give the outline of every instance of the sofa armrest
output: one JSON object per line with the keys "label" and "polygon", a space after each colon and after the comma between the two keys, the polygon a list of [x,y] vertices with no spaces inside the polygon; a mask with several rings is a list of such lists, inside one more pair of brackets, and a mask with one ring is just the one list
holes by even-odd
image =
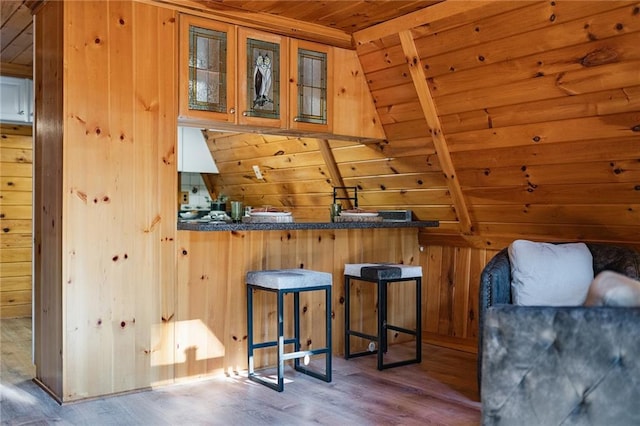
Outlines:
{"label": "sofa armrest", "polygon": [[477,380],[479,389],[481,385],[481,372],[483,337],[483,332],[486,312],[488,308],[497,304],[511,304],[511,270],[507,247],[496,254],[487,264],[481,273],[479,289],[478,324],[479,329],[478,336]]}
{"label": "sofa armrest", "polygon": [[640,424],[640,411],[637,407],[640,393],[640,308],[582,307],[529,307],[509,305],[499,305],[487,309],[484,330],[482,368],[482,388],[481,392],[483,424],[543,424],[548,425],[571,424]]}

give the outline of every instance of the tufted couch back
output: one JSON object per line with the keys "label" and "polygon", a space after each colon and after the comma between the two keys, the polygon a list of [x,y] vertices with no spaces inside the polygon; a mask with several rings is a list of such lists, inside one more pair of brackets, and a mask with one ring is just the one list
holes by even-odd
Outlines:
{"label": "tufted couch back", "polygon": [[[640,329],[640,308],[570,307],[535,307],[515,306],[511,304],[511,274],[508,253],[504,248],[487,264],[481,276],[479,306],[478,384],[481,390],[483,409],[483,424],[553,424],[580,422],[591,424],[626,424],[630,420],[640,424],[640,410],[629,406],[630,402],[640,400]],[[640,253],[627,248],[601,244],[587,244],[593,258],[594,276],[604,270],[612,270],[640,280]]]}

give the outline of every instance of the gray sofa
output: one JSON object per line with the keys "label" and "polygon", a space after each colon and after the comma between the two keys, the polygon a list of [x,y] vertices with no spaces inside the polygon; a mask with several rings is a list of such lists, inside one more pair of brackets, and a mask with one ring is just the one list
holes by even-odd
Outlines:
{"label": "gray sofa", "polygon": [[[503,249],[487,264],[481,276],[479,306],[478,384],[481,392],[483,424],[546,425],[574,424],[613,425],[640,424],[640,308],[598,307],[532,307],[511,305],[511,270],[507,249]],[[593,258],[594,276],[604,270],[611,270],[640,280],[640,254],[628,248],[596,244],[587,244]]]}

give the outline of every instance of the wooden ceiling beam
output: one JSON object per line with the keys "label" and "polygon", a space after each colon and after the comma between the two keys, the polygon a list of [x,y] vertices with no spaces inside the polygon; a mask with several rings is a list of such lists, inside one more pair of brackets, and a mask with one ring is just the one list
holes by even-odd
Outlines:
{"label": "wooden ceiling beam", "polygon": [[140,2],[160,5],[197,16],[206,17],[233,24],[268,31],[282,35],[348,49],[354,49],[353,40],[351,35],[343,31],[312,23],[305,22],[265,13],[254,13],[229,8],[222,3],[213,1],[179,0],[136,0]]}
{"label": "wooden ceiling beam", "polygon": [[414,39],[410,30],[404,30],[399,32],[401,44],[419,99],[421,107],[431,133],[436,152],[446,179],[448,187],[460,225],[462,234],[473,235],[473,227],[464,196],[461,189],[442,128],[433,99],[415,43]]}
{"label": "wooden ceiling beam", "polygon": [[15,64],[3,62],[0,65],[0,75],[7,76],[25,78],[33,79],[33,70],[32,66]]}
{"label": "wooden ceiling beam", "polygon": [[[328,172],[333,183],[333,187],[345,187],[344,183],[328,140],[326,139],[318,139],[318,146],[327,167]],[[352,209],[355,207],[349,198],[348,200],[349,195],[345,189],[341,189],[338,193],[339,197],[345,198],[346,206],[342,206],[347,209]]]}

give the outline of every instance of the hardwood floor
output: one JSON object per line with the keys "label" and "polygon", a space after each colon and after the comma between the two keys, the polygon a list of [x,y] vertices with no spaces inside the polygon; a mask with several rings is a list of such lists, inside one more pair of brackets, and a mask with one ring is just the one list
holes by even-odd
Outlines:
{"label": "hardwood floor", "polygon": [[326,383],[288,369],[285,375],[285,390],[281,393],[247,380],[246,375],[206,380],[163,387],[151,390],[63,405],[59,405],[32,381],[35,369],[31,363],[31,323],[29,318],[1,320],[0,421],[2,425],[39,425],[55,423],[65,425],[199,425],[215,424],[252,425],[262,424],[293,425],[316,424],[339,425],[408,425],[427,424],[450,425],[476,425],[480,423],[480,407],[475,381],[475,355],[428,345],[423,345],[423,362],[418,365],[409,365],[380,372],[375,368],[375,356],[345,360],[339,357],[333,357],[333,382]]}

